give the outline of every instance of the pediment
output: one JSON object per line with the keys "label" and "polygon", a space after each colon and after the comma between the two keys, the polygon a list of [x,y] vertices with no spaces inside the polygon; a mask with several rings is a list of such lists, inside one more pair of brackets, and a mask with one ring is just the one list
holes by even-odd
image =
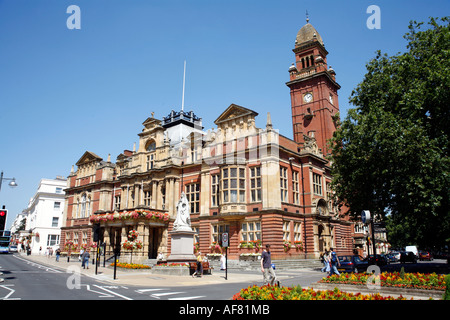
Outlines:
{"label": "pediment", "polygon": [[236,120],[243,117],[250,116],[253,118],[258,115],[258,113],[252,110],[235,104],[231,104],[214,122],[217,126],[218,125],[222,123],[234,120]]}
{"label": "pediment", "polygon": [[156,119],[152,116],[153,117],[149,117],[142,123],[146,129],[151,129],[155,127],[160,126],[161,122],[160,120]]}
{"label": "pediment", "polygon": [[77,161],[76,165],[78,166],[92,162],[98,162],[103,160],[103,159],[94,153],[89,151],[86,151],[81,158]]}

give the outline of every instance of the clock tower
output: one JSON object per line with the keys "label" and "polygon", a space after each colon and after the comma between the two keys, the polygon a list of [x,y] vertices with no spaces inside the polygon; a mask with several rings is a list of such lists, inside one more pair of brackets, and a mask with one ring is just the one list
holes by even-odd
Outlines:
{"label": "clock tower", "polygon": [[290,80],[285,84],[290,88],[292,115],[294,141],[303,145],[305,141],[304,136],[314,137],[323,154],[327,155],[330,151],[327,145],[327,140],[331,138],[336,127],[336,121],[339,116],[338,96],[337,92],[340,86],[335,79],[335,72],[327,63],[327,56],[328,52],[320,35],[307,19],[307,23],[301,28],[297,34],[293,51],[295,54],[295,63],[289,68]]}

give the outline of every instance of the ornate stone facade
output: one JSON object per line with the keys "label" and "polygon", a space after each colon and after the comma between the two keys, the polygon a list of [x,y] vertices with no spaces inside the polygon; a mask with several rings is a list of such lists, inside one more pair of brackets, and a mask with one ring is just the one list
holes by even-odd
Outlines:
{"label": "ornate stone facade", "polygon": [[[270,243],[273,259],[289,259],[318,258],[323,250],[332,247],[342,254],[350,254],[354,248],[353,225],[332,203],[329,186],[331,175],[328,161],[323,156],[323,137],[328,137],[330,128],[320,126],[320,110],[313,108],[310,120],[306,107],[298,102],[297,92],[303,97],[303,78],[313,92],[323,92],[323,80],[315,83],[314,79],[290,69],[291,81],[287,83],[291,88],[294,131],[294,140],[279,134],[268,113],[266,128],[256,128],[255,123],[257,112],[232,103],[214,122],[217,128],[204,132],[201,119],[192,112],[172,111],[161,120],[150,117],[143,122],[137,150],[126,150],[112,163],[109,156],[107,161],[91,152],[86,152],[76,164],[78,168],[69,174],[66,192],[65,225],[62,231],[62,244],[69,240],[88,245],[92,242],[92,224],[99,224],[99,241],[106,243],[106,254],[111,255],[114,249],[124,243],[130,230],[137,230],[143,247],[133,251],[133,262],[156,258],[158,254],[170,255],[171,233],[176,217],[178,201],[183,191],[189,201],[190,219],[196,249],[205,254],[220,251],[221,235],[227,231],[229,235],[228,259],[236,259],[260,253],[262,244]],[[297,126],[299,117],[314,124],[313,134]],[[333,86],[333,111],[326,111],[325,116],[337,113],[337,86]],[[311,48],[323,50],[322,42],[312,35]],[[297,67],[302,60],[297,42],[296,47]],[[319,57],[313,52],[312,58],[319,66]],[[129,253],[122,248],[121,259]]]}

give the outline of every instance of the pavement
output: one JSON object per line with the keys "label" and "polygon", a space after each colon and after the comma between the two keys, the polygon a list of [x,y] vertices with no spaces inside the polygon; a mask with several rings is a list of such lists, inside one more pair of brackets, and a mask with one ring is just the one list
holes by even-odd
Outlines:
{"label": "pavement", "polygon": [[261,272],[255,271],[233,270],[228,272],[226,281],[225,276],[225,271],[218,270],[214,270],[211,275],[206,274],[201,277],[184,276],[178,275],[157,274],[145,269],[135,270],[131,270],[120,268],[116,268],[116,279],[114,279],[114,268],[107,263],[104,268],[102,259],[96,273],[95,264],[91,265],[92,259],[90,259],[89,268],[84,270],[81,266],[81,261],[72,258],[67,263],[67,257],[61,257],[57,263],[55,256],[49,257],[42,255],[26,255],[26,253],[15,253],[21,258],[39,264],[65,272],[72,273],[79,270],[81,274],[109,284],[135,286],[163,286],[168,287],[175,286],[206,285],[226,283],[235,283],[250,282],[259,283],[263,281],[263,276]]}

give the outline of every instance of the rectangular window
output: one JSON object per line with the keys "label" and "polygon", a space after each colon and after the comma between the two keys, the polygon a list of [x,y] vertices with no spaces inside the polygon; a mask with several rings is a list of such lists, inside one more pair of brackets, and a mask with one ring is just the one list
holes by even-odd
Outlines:
{"label": "rectangular window", "polygon": [[322,195],[322,179],[321,175],[314,173],[313,174],[313,190],[314,194],[318,195]]}
{"label": "rectangular window", "polygon": [[221,245],[222,239],[222,234],[226,232],[227,233],[229,233],[229,225],[227,224],[215,224],[213,225],[212,226],[212,242],[214,242],[220,245]]}
{"label": "rectangular window", "polygon": [[252,241],[261,240],[261,225],[260,221],[251,221],[249,222],[243,222],[241,226],[241,240],[244,241]]}
{"label": "rectangular window", "polygon": [[300,204],[299,199],[299,173],[294,171],[292,174],[292,181],[293,199],[293,203],[296,204]]}
{"label": "rectangular window", "polygon": [[58,227],[59,218],[57,217],[53,217],[52,220],[52,227]]}
{"label": "rectangular window", "polygon": [[186,196],[190,205],[191,210],[191,214],[194,213],[199,213],[200,209],[200,184],[198,183],[194,183],[192,184],[188,184],[185,186],[186,192]]}
{"label": "rectangular window", "polygon": [[219,180],[219,175],[212,175],[211,178],[211,206],[213,207],[217,207],[219,203],[218,202],[218,198]]}
{"label": "rectangular window", "polygon": [[56,187],[56,192],[55,193],[59,194],[63,193],[63,189],[59,187]]}
{"label": "rectangular window", "polygon": [[284,202],[288,202],[288,183],[287,172],[287,168],[281,167],[280,168],[280,183],[281,197],[281,201]]}
{"label": "rectangular window", "polygon": [[60,209],[61,205],[61,202],[54,202],[54,209]]}
{"label": "rectangular window", "polygon": [[116,195],[115,198],[114,204],[115,210],[120,210],[121,198],[121,196],[120,195]]}
{"label": "rectangular window", "polygon": [[230,168],[222,168],[222,187],[223,203],[245,203],[245,168],[232,167]]}
{"label": "rectangular window", "polygon": [[288,221],[284,221],[283,224],[283,240],[286,241],[290,241],[290,222]]}
{"label": "rectangular window", "polygon": [[256,202],[261,201],[261,168],[259,167],[254,167],[250,168],[250,186],[251,202]]}
{"label": "rectangular window", "polygon": [[48,235],[47,242],[47,246],[54,246],[59,245],[60,237],[59,235]]}
{"label": "rectangular window", "polygon": [[301,241],[302,241],[301,232],[301,223],[294,223],[294,241],[298,242]]}
{"label": "rectangular window", "polygon": [[151,190],[148,190],[144,191],[144,206],[150,207],[151,205],[152,196],[152,192]]}

